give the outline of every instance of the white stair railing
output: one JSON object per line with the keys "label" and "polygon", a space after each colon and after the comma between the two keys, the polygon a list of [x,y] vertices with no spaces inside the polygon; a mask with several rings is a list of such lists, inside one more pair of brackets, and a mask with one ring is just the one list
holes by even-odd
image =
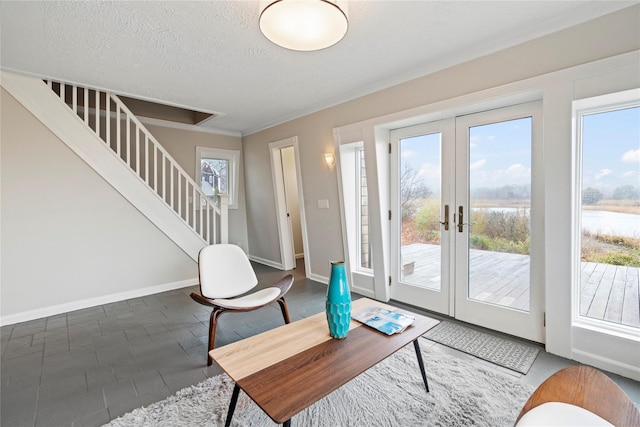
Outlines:
{"label": "white stair railing", "polygon": [[220,194],[217,204],[212,201],[199,186],[168,153],[116,95],[110,93],[63,83],[44,81],[48,86],[62,99],[86,126],[98,136],[118,159],[128,166],[130,170],[207,244],[228,243],[228,196]]}

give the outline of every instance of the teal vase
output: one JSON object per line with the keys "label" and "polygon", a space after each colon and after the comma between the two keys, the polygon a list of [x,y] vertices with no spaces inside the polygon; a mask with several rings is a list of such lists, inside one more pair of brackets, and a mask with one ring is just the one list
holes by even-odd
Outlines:
{"label": "teal vase", "polygon": [[347,279],[346,267],[343,261],[331,262],[331,275],[327,290],[326,313],[329,330],[331,337],[341,339],[345,338],[348,334],[351,317],[351,298],[350,291]]}

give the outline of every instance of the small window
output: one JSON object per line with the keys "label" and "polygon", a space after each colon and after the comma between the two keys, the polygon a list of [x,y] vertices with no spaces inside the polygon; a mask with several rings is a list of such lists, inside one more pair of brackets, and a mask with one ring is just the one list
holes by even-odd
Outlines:
{"label": "small window", "polygon": [[368,203],[367,182],[365,162],[364,149],[360,148],[357,152],[356,160],[357,186],[356,190],[358,199],[358,229],[359,249],[359,268],[364,269],[371,269],[371,245],[369,237],[369,216]]}
{"label": "small window", "polygon": [[239,163],[240,150],[233,150],[203,147],[196,147],[196,181],[200,183],[202,191],[214,201],[217,194],[227,194],[229,197],[229,209],[237,209],[238,191]]}

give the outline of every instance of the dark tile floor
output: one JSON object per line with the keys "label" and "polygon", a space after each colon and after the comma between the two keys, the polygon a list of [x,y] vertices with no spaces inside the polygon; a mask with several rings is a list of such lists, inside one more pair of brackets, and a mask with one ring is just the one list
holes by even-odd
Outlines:
{"label": "dark tile floor", "polygon": [[[206,367],[206,355],[209,309],[193,302],[188,295],[198,287],[182,289],[76,311],[18,324],[5,326],[0,329],[0,344],[1,358],[0,425],[8,426],[97,426],[141,406],[166,398],[177,391],[221,372],[217,366]],[[283,321],[278,306],[274,305],[250,313],[230,314],[221,317],[216,342],[218,346],[279,326]],[[323,311],[326,285],[305,279],[303,263],[293,272],[297,279],[287,298],[291,318],[295,320]],[[462,353],[442,347],[454,356],[463,358],[536,386],[555,371],[575,363],[542,351],[527,375],[521,375]],[[640,403],[640,383],[616,375],[612,375],[636,404]],[[260,265],[254,265],[262,286],[273,283],[286,273]]]}

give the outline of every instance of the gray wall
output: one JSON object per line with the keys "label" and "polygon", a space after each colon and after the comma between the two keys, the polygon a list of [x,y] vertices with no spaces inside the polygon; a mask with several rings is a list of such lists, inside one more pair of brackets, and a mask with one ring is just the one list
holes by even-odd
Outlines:
{"label": "gray wall", "polygon": [[[280,263],[280,254],[268,149],[268,143],[294,136],[298,136],[309,247],[310,269],[307,273],[314,277],[329,277],[329,260],[342,259],[343,253],[336,170],[326,168],[323,161],[323,152],[334,151],[333,128],[503,85],[604,58],[640,49],[638,22],[640,7],[636,5],[568,29],[404,83],[268,129],[243,137],[246,176],[247,212],[249,247],[251,255]],[[328,199],[330,209],[317,209],[317,199]]]}

